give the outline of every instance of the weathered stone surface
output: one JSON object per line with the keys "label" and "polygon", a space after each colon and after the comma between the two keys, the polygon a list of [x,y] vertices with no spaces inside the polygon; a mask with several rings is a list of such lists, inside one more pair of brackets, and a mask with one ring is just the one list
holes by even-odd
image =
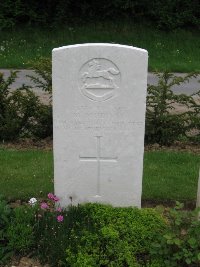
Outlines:
{"label": "weathered stone surface", "polygon": [[140,207],[141,203],[144,139],[144,130],[146,99],[147,73],[147,51],[129,46],[110,44],[84,44],[57,48],[53,50],[53,109],[54,131],[54,166],[55,194],[60,197],[62,206],[86,202],[98,202],[109,203],[115,206],[136,206]]}

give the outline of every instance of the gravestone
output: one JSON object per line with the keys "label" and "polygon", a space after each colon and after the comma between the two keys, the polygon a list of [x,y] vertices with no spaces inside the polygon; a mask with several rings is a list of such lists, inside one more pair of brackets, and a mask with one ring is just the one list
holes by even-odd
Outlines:
{"label": "gravestone", "polygon": [[141,206],[144,140],[147,76],[147,51],[129,46],[113,44],[88,44],[74,45],[57,48],[53,50],[53,113],[54,135],[54,177],[55,193],[60,199],[61,206],[89,202],[95,202],[108,203],[114,206]]}

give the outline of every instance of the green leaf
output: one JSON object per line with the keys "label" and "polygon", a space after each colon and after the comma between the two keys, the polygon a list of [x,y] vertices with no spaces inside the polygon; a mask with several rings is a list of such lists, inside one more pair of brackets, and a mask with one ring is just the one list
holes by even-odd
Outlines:
{"label": "green leaf", "polygon": [[187,264],[190,264],[191,262],[191,258],[190,260],[189,258],[185,260]]}
{"label": "green leaf", "polygon": [[164,238],[168,240],[171,240],[172,238],[172,236],[168,234],[164,235]]}
{"label": "green leaf", "polygon": [[177,238],[176,239],[175,237],[174,242],[177,246],[181,246],[181,240]]}
{"label": "green leaf", "polygon": [[197,257],[200,262],[200,253],[198,253]]}
{"label": "green leaf", "polygon": [[190,238],[188,241],[188,242],[192,248],[193,247],[195,246],[197,242],[195,238]]}

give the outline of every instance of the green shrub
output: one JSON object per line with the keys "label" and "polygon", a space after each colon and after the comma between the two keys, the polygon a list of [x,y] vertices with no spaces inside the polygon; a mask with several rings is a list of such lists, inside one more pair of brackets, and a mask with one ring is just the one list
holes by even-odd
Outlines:
{"label": "green shrub", "polygon": [[200,90],[198,91],[192,95],[194,98],[195,99],[191,105],[191,109],[189,113],[190,125],[190,127],[195,134],[191,135],[190,136],[190,140],[192,140],[194,142],[199,144],[200,142],[200,100]]}
{"label": "green shrub", "polygon": [[27,75],[35,85],[31,87],[37,87],[42,90],[49,93],[49,104],[45,105],[40,105],[35,115],[36,122],[32,130],[33,135],[39,138],[53,137],[52,136],[53,132],[53,128],[52,107],[51,103],[52,93],[52,63],[51,59],[42,57],[36,62],[30,62],[35,73],[35,75]]}
{"label": "green shrub", "polygon": [[11,73],[7,80],[4,80],[2,72],[0,75],[0,140],[13,140],[20,137],[22,135],[30,135],[30,127],[34,117],[35,112],[36,112],[39,105],[39,99],[26,87],[20,88],[14,91],[10,91],[10,86],[15,80],[17,76],[17,72],[11,72]]}
{"label": "green shrub", "polygon": [[53,131],[53,126],[52,109],[52,105],[48,104],[50,105],[40,105],[37,110],[35,114],[35,123],[31,129],[31,133],[36,137],[40,139],[46,138],[47,137],[51,137],[52,139]]}
{"label": "green shrub", "polygon": [[110,206],[95,204],[86,204],[78,207],[76,212],[78,212],[80,217],[76,218],[70,231],[70,237],[66,252],[66,258],[67,266],[86,266],[90,267],[94,266],[141,266],[138,264],[143,264],[148,259],[149,249],[151,243],[156,232],[164,228],[164,222],[160,216],[155,211],[150,209],[124,208],[114,208]]}
{"label": "green shrub", "polygon": [[52,136],[52,110],[50,105],[43,105],[40,101],[38,97],[31,91],[29,87],[23,86],[15,90],[11,90],[10,86],[15,80],[17,76],[17,72],[11,72],[9,77],[6,80],[1,72],[0,75],[0,140],[3,141],[11,140],[15,140],[21,137],[30,137],[35,136],[40,138],[44,138],[48,136]]}
{"label": "green shrub", "polygon": [[[175,141],[180,139],[178,138],[187,138],[187,132],[192,128],[191,121],[191,109],[195,102],[192,96],[188,96],[184,94],[175,94],[172,90],[172,86],[176,85],[180,85],[181,83],[188,82],[190,78],[196,76],[195,74],[189,74],[182,77],[178,77],[173,74],[168,73],[167,71],[162,74],[157,74],[159,80],[157,85],[148,85],[147,105],[146,116],[146,120],[145,139],[146,143],[157,143],[161,145],[171,145]],[[172,112],[174,108],[174,104],[180,104],[186,108],[186,111],[179,113]]]}
{"label": "green shrub", "polygon": [[21,206],[19,207],[18,207],[13,210],[13,214],[11,219],[7,230],[8,244],[8,248],[13,251],[17,255],[24,255],[30,253],[35,245],[34,240],[35,242],[34,235],[34,229],[35,219],[34,214],[35,216],[35,211],[33,207],[25,206]]}
{"label": "green shrub", "polygon": [[11,214],[11,210],[8,205],[6,201],[4,200],[2,196],[0,196],[0,266],[6,262],[10,257],[12,254],[11,250],[8,247],[8,240],[7,231],[10,221]]}
{"label": "green shrub", "polygon": [[27,75],[35,85],[37,87],[48,93],[52,94],[52,63],[51,59],[43,57],[41,57],[37,62],[33,61],[29,62],[29,64],[31,64],[33,70],[35,71],[36,75]]}
{"label": "green shrub", "polygon": [[175,208],[169,208],[165,210],[165,216],[168,222],[168,226],[163,233],[158,233],[155,238],[151,251],[152,258],[157,258],[160,263],[162,267],[187,267],[185,266],[195,267],[200,266],[200,221],[197,219],[198,217],[199,210],[191,211],[182,210],[183,205],[178,202]]}
{"label": "green shrub", "polygon": [[[13,251],[18,255],[23,255],[32,252],[41,259],[41,262],[48,263],[52,266],[87,267],[105,266],[106,267],[120,267],[124,266],[141,267],[196,267],[200,265],[200,221],[198,220],[199,210],[191,211],[183,210],[183,205],[177,202],[176,208],[164,208],[159,212],[154,209],[120,208],[115,208],[108,205],[96,204],[89,203],[82,205],[69,207],[68,210],[61,210],[53,204],[58,200],[54,199],[53,193],[48,195],[52,195],[47,202],[38,203],[31,206],[22,206],[14,209],[8,225],[8,219],[4,219],[4,215],[10,216],[10,211],[4,201],[0,205],[0,222],[4,232],[4,238],[0,240],[0,247],[4,248],[3,253]],[[58,220],[59,215],[62,219]],[[4,221],[3,225],[1,217]]]}
{"label": "green shrub", "polygon": [[157,27],[162,29],[169,30],[180,27],[195,26],[199,27],[200,23],[199,16],[199,12],[200,4],[198,0],[187,1],[187,0],[156,0],[152,1],[148,4],[150,17],[157,22]]}
{"label": "green shrub", "polygon": [[[153,240],[155,234],[165,228],[165,223],[161,216],[155,211],[151,209],[123,208],[114,208],[110,206],[97,204],[84,204],[86,205],[73,206],[64,212],[64,219],[61,223],[56,221],[57,212],[50,210],[39,212],[38,222],[35,229],[35,234],[37,242],[37,253],[42,262],[48,262],[53,266],[68,266],[72,267],[85,266],[132,266],[136,267],[149,261],[149,251],[150,245]],[[155,265],[148,265],[153,267]]]}

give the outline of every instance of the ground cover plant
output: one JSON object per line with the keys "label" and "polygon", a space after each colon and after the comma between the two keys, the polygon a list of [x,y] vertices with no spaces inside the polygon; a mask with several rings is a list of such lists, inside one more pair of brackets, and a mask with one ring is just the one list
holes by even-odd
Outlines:
{"label": "ground cover plant", "polygon": [[[184,152],[161,151],[151,151],[145,152],[144,163],[143,190],[143,199],[161,201],[166,200],[195,201],[196,197],[198,174],[198,170],[200,163],[200,155]],[[2,149],[0,151],[0,160],[1,164],[0,173],[0,194],[4,194],[6,198],[13,201],[17,199],[27,199],[29,196],[44,197],[48,192],[53,190],[53,158],[52,151],[32,150],[20,151],[12,149]]]}
{"label": "ground cover plant", "polygon": [[184,267],[188,266],[192,267],[196,267],[200,266],[200,242],[199,238],[200,228],[199,213],[199,209],[197,209],[190,211],[183,210],[184,205],[177,202],[175,208],[168,208],[164,210],[164,216],[167,220],[167,227],[160,235],[160,233],[156,236],[151,248],[151,255],[156,257],[158,266],[169,267],[177,267],[181,266]]}
{"label": "ground cover plant", "polygon": [[198,219],[199,210],[189,211],[183,209],[183,204],[177,202],[175,207],[171,208],[157,207],[156,209],[146,208],[140,209],[132,207],[124,208],[118,208],[107,205],[89,203],[76,206],[70,206],[64,209],[55,204],[60,199],[50,192],[48,198],[44,198],[39,201],[35,198],[31,198],[27,203],[14,209],[10,209],[5,200],[0,199],[1,217],[4,222],[9,222],[9,224],[1,223],[3,236],[0,240],[1,258],[0,266],[6,263],[11,255],[23,256],[28,254],[29,256],[39,258],[42,263],[49,263],[50,266],[89,267],[94,267],[98,266],[105,267],[121,266],[134,267],[198,267],[200,263],[200,222]]}
{"label": "ground cover plant", "polygon": [[162,31],[148,25],[144,26],[132,23],[116,21],[114,22],[85,24],[80,26],[72,26],[60,27],[56,29],[48,29],[24,27],[6,31],[2,31],[0,35],[0,68],[26,68],[31,66],[30,61],[36,61],[41,57],[51,58],[51,52],[53,48],[77,43],[100,42],[117,43],[139,47],[146,49],[149,53],[149,71],[172,71],[183,72],[200,71],[199,66],[200,66],[199,57],[200,59],[199,44],[199,32],[196,30],[183,30],[177,29],[173,31],[169,32]]}
{"label": "ground cover plant", "polygon": [[128,266],[137,267],[149,260],[149,253],[150,245],[154,238],[155,234],[165,228],[165,223],[163,218],[154,209],[144,209],[140,210],[136,208],[114,208],[110,206],[97,204],[88,204],[70,207],[66,210],[53,206],[59,199],[49,192],[47,200],[38,201],[34,198],[30,199],[29,204],[24,205],[14,209],[12,212],[9,225],[5,230],[7,239],[3,245],[17,255],[24,255],[31,252],[31,255],[35,255],[44,263],[48,263],[52,266],[74,266],[79,267],[88,266]]}

